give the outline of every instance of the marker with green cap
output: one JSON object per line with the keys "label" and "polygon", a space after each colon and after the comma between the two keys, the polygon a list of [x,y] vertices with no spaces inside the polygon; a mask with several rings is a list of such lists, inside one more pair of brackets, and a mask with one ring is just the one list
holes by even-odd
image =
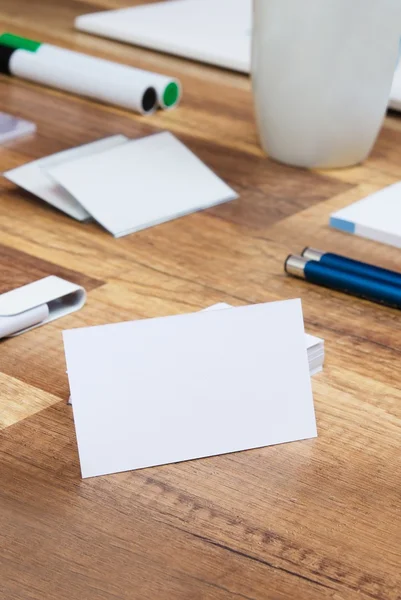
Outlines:
{"label": "marker with green cap", "polygon": [[[10,63],[10,71],[16,75],[30,79],[28,72],[32,73],[32,65],[35,65],[35,81],[63,89],[66,89],[65,85],[61,86],[57,79],[64,79],[60,74],[64,72],[71,78],[79,83],[76,93],[82,88],[86,89],[90,81],[96,83],[95,87],[99,96],[99,85],[104,86],[101,96],[112,97],[114,89],[116,93],[116,100],[100,99],[116,104],[128,107],[126,99],[118,101],[118,98],[124,97],[124,85],[129,94],[137,87],[144,94],[144,90],[153,89],[156,94],[158,104],[164,109],[172,108],[178,104],[181,93],[181,87],[178,80],[166,76],[91,56],[15,35],[11,33],[3,33],[0,37],[0,45],[19,50],[19,59],[14,53]],[[153,108],[151,104],[151,93],[148,92],[146,109],[139,112],[151,112]],[[41,82],[38,78],[42,74],[46,81]],[[95,96],[83,90],[82,95]],[[26,57],[29,51],[32,57]]]}
{"label": "marker with green cap", "polygon": [[33,52],[37,51],[41,45],[41,43],[33,40],[15,35],[11,33],[6,32],[0,35],[0,43],[15,49],[22,49],[27,50]]}

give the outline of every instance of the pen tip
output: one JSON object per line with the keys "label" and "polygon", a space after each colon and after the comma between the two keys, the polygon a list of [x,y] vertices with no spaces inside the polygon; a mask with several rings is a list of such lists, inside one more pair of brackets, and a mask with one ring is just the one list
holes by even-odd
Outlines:
{"label": "pen tip", "polygon": [[288,274],[287,265],[287,264],[292,255],[293,254],[289,254],[286,258],[284,264],[284,268],[285,272],[287,272]]}

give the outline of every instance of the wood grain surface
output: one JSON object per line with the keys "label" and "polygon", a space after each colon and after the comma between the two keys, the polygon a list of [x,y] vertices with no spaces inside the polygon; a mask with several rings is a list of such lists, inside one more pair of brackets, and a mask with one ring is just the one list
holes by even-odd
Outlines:
{"label": "wood grain surface", "polygon": [[[135,138],[160,130],[172,131],[241,194],[239,200],[116,240],[94,223],[78,223],[2,179],[0,185],[0,293],[52,273],[86,286],[89,301],[81,311],[21,336],[0,341],[0,598],[6,600],[268,600],[301,599],[401,600],[401,325],[399,312],[288,278],[282,270],[285,257],[309,244],[400,270],[400,251],[328,229],[328,213],[401,178],[401,115],[389,114],[371,156],[363,165],[338,171],[310,172],[279,165],[262,155],[253,118],[250,83],[247,77],[73,31],[73,17],[86,12],[123,6],[126,0],[1,0],[0,17],[1,29],[180,77],[185,93],[179,109],[144,117],[15,79],[0,77],[0,109],[36,122],[39,133],[0,148],[0,170],[117,132]],[[302,297],[307,330],[326,339],[326,362],[323,373],[312,378],[319,436],[313,440],[92,479],[81,480],[66,374],[61,331],[67,328],[194,311],[220,301],[238,304]]]}

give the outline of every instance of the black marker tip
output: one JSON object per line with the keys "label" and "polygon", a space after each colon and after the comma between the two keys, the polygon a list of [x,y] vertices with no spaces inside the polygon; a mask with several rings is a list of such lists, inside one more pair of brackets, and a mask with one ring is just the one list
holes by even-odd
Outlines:
{"label": "black marker tip", "polygon": [[142,108],[145,113],[148,113],[153,110],[156,104],[157,100],[157,96],[156,91],[153,87],[148,87],[150,88],[147,88],[143,96],[142,101]]}
{"label": "black marker tip", "polygon": [[12,55],[18,48],[13,48],[6,45],[0,43],[0,73],[9,75],[13,75],[12,74],[9,67],[10,61]]}

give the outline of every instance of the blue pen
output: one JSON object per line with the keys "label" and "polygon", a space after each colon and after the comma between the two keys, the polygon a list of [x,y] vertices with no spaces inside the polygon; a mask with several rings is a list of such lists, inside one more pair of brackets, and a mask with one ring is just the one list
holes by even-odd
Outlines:
{"label": "blue pen", "polygon": [[361,276],[365,278],[370,278],[401,287],[401,273],[399,273],[366,263],[351,259],[332,253],[327,253],[308,247],[302,251],[302,256],[309,260],[313,260],[332,268]]}
{"label": "blue pen", "polygon": [[304,279],[309,282],[346,293],[395,308],[401,309],[401,287],[390,284],[379,280],[361,276],[357,274],[335,269],[317,261],[309,261],[303,256],[290,255],[285,262],[285,271],[289,274]]}

